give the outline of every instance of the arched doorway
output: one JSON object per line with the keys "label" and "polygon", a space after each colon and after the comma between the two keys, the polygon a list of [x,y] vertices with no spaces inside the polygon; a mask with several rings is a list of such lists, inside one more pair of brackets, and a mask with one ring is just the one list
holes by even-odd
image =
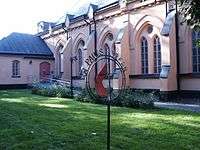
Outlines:
{"label": "arched doorway", "polygon": [[40,62],[40,79],[45,79],[49,77],[50,73],[50,63],[46,62],[42,62],[41,64]]}

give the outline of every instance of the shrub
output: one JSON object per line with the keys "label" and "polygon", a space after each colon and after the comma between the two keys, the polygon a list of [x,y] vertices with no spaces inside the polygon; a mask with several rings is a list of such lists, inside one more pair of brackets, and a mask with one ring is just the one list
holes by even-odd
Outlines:
{"label": "shrub", "polygon": [[66,87],[59,85],[55,84],[43,83],[35,83],[37,84],[33,84],[32,87],[32,93],[35,94],[41,95],[43,96],[56,97],[67,98],[71,98],[70,89]]}
{"label": "shrub", "polygon": [[[153,108],[154,106],[154,101],[158,101],[159,99],[158,95],[154,92],[147,92],[140,90],[138,90],[134,91],[129,89],[124,91],[123,95],[122,95],[115,100],[113,101],[111,101],[111,105],[114,106],[119,106],[137,108]],[[66,87],[60,85],[54,84],[42,83],[44,84],[38,83],[37,84],[33,84],[32,89],[32,93],[35,94],[52,97],[71,98],[71,96],[70,89]],[[104,98],[104,100],[98,98],[94,99],[93,100],[85,89],[75,89],[74,92],[75,99],[76,101],[93,103],[100,104],[107,104],[107,102]]]}
{"label": "shrub", "polygon": [[[111,100],[111,105],[116,106],[120,106],[136,108],[153,108],[154,106],[154,101],[158,101],[159,98],[158,97],[155,92],[146,92],[139,90],[135,91],[131,90],[126,90],[122,96],[117,98],[116,100],[112,101]],[[100,104],[106,104],[107,102],[106,100],[98,99],[99,98],[93,99],[89,96],[89,95],[86,90],[83,90],[76,95],[75,100],[83,102],[88,102]]]}
{"label": "shrub", "polygon": [[87,91],[84,89],[82,90],[79,91],[81,92],[76,92],[75,96],[75,100],[77,101],[84,102],[89,102],[94,103],[94,99],[93,101],[92,99],[89,95]]}
{"label": "shrub", "polygon": [[121,95],[123,96],[119,98],[121,102],[122,106],[132,107],[137,108],[150,108],[154,107],[154,101],[158,101],[159,98],[158,97],[154,92],[150,92],[150,93],[142,91],[142,90],[133,91],[131,90],[127,90],[124,95]]}

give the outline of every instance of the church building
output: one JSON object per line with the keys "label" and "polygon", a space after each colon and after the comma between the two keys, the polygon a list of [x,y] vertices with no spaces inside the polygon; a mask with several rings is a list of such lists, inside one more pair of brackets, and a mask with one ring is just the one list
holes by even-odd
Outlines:
{"label": "church building", "polygon": [[167,1],[163,0],[95,0],[79,8],[74,12],[65,14],[58,22],[52,22],[42,21],[38,23],[38,33],[33,35],[14,33],[5,38],[0,41],[0,86],[25,85],[45,77],[68,81],[72,78],[74,86],[85,88],[85,79],[83,75],[83,69],[87,65],[85,61],[91,53],[96,52],[97,54],[101,50],[109,51],[111,55],[118,54],[124,61],[127,68],[126,73],[126,88],[148,90],[156,90],[162,93],[172,94],[180,91],[187,93],[197,93],[200,89],[200,49],[196,43],[200,38],[200,33],[198,29],[193,29],[182,22],[174,0]]}

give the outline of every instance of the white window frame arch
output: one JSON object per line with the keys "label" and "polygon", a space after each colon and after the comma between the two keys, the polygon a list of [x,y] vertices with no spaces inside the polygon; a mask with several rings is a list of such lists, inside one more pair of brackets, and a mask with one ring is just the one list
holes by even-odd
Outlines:
{"label": "white window frame arch", "polygon": [[200,39],[200,30],[198,29],[195,30],[195,28],[192,32],[192,69],[193,73],[200,73],[200,47],[198,47],[197,41],[199,41]]}
{"label": "white window frame arch", "polygon": [[59,43],[58,47],[56,49],[57,53],[56,51],[58,60],[57,65],[58,70],[57,70],[59,78],[60,76],[61,78],[63,71],[62,69],[63,65],[62,58],[63,60],[62,56],[63,58],[63,54],[61,52],[64,47],[65,46],[61,43]]}
{"label": "white window frame arch", "polygon": [[12,77],[15,78],[20,78],[20,62],[21,61],[15,60],[13,61],[12,62]]}
{"label": "white window frame arch", "polygon": [[[107,32],[102,43],[102,46],[101,46],[104,52],[104,54],[110,55],[112,56],[116,55],[117,51],[116,53],[116,49],[114,45],[115,44],[114,41],[114,36],[112,32],[108,32],[108,34]],[[110,69],[112,70],[116,68],[116,63],[115,65],[112,61],[111,67]]]}
{"label": "white window frame arch", "polygon": [[154,58],[154,73],[156,74],[160,74],[161,70],[161,57],[162,59],[161,54],[161,46],[160,37],[157,35],[156,34],[153,38],[153,44]]}
{"label": "white window frame arch", "polygon": [[82,69],[84,64],[83,63],[84,59],[83,54],[85,43],[86,42],[82,39],[80,39],[77,45],[76,50],[77,65],[78,69],[78,76],[82,76]]}
{"label": "white window frame arch", "polygon": [[148,53],[149,49],[147,48],[149,48],[148,43],[148,41],[146,37],[142,36],[140,39],[141,54],[141,70],[142,74],[148,74],[149,72],[149,67],[148,64],[149,66],[148,57]]}

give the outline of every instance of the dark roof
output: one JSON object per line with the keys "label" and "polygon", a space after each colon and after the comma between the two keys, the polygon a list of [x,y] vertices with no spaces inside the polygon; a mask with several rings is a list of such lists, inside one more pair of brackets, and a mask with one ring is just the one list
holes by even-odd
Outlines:
{"label": "dark roof", "polygon": [[85,4],[81,6],[77,6],[78,8],[73,12],[71,13],[74,14],[76,15],[74,16],[79,16],[85,14],[87,14],[88,9],[90,5],[92,5],[96,7],[95,9],[99,8],[97,9],[99,9],[103,7],[107,7],[106,6],[116,2],[118,2],[118,0],[87,0],[89,1],[85,2]]}
{"label": "dark roof", "polygon": [[71,21],[74,17],[74,15],[70,14],[66,13],[68,14],[66,14],[63,16],[59,18],[59,20],[54,24],[56,25],[61,24],[65,22],[66,17],[69,17],[69,21]]}
{"label": "dark roof", "polygon": [[27,55],[36,55],[49,56],[53,57],[53,54],[47,45],[40,37],[33,35],[29,34],[17,33],[11,33],[10,35],[6,37],[1,40],[0,41],[0,54],[4,54]]}
{"label": "dark roof", "polygon": [[[97,11],[101,11],[104,10],[112,5],[114,5],[119,4],[119,0],[88,0],[82,5],[81,3],[81,7],[78,3],[76,6],[75,11],[69,12],[68,12],[57,21],[52,27],[53,30],[57,30],[58,29],[63,28],[63,23],[64,25],[66,17],[68,14],[69,19],[70,19],[70,23],[72,23],[85,19],[87,17],[88,9],[91,5],[95,12]],[[41,32],[36,35],[40,36],[44,35],[48,33],[48,29],[45,28],[44,31]],[[72,15],[69,16],[69,14],[70,14]]]}
{"label": "dark roof", "polygon": [[[95,11],[99,9],[103,8],[113,3],[117,3],[119,1],[117,0],[89,0],[82,5],[80,6],[78,3],[75,9],[75,11],[69,12],[67,14],[69,13],[74,15],[71,15],[71,20],[78,18],[81,16],[83,16],[88,13],[88,9],[90,5],[92,6]],[[56,23],[57,25],[65,22],[66,15],[65,15],[61,17]]]}

